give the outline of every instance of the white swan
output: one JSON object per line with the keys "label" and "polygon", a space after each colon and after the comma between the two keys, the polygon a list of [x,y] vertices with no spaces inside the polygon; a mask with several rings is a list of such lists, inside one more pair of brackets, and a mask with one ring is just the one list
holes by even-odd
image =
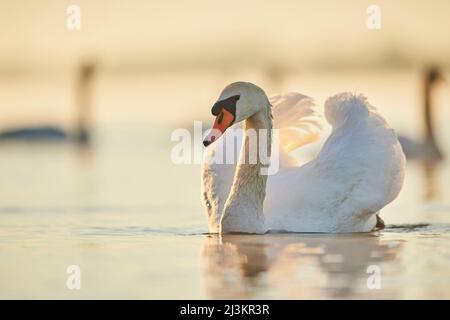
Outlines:
{"label": "white swan", "polygon": [[[274,122],[282,128],[303,127],[307,124],[315,125],[307,118],[313,116],[311,99],[301,95],[279,96],[272,100],[273,108],[263,90],[251,83],[237,82],[225,87],[211,112],[217,116],[214,127],[204,142],[205,146],[210,145],[233,124],[243,121],[245,133],[238,164],[211,164],[211,158],[224,150],[213,150],[206,152],[202,172],[202,185],[203,203],[207,213],[210,232],[230,233],[234,232],[251,233],[264,233],[270,230],[293,232],[367,232],[373,230],[377,224],[377,212],[397,196],[403,184],[405,158],[394,131],[363,96],[344,93],[329,98],[325,105],[325,117],[334,129],[318,155],[311,161],[301,167],[295,166],[283,148],[289,145],[282,141],[280,168],[278,174],[266,176],[260,173],[265,163],[259,155],[255,164],[248,163],[251,141],[250,129],[272,129],[272,108],[275,115]],[[307,136],[292,135],[291,149],[311,141],[316,133],[306,128]],[[265,149],[270,153],[272,139],[270,134],[265,137],[258,137],[258,155]]]}

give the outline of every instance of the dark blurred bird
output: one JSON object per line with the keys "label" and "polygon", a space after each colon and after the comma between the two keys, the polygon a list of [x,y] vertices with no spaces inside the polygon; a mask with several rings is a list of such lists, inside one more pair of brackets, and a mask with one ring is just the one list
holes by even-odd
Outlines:
{"label": "dark blurred bird", "polygon": [[72,141],[81,144],[88,144],[90,140],[89,122],[91,105],[91,90],[93,77],[97,68],[94,63],[88,62],[90,63],[85,63],[80,66],[76,82],[76,101],[75,101],[77,113],[76,128],[74,132],[68,132],[62,128],[52,125],[32,126],[13,128],[0,132],[0,141]]}
{"label": "dark blurred bird", "polygon": [[408,159],[429,162],[438,161],[442,159],[443,155],[437,143],[433,122],[432,109],[433,108],[432,101],[432,96],[435,88],[438,83],[445,79],[440,71],[437,67],[433,67],[426,70],[423,76],[423,116],[425,129],[424,136],[421,140],[418,141],[410,138],[399,135],[398,138],[405,154]]}

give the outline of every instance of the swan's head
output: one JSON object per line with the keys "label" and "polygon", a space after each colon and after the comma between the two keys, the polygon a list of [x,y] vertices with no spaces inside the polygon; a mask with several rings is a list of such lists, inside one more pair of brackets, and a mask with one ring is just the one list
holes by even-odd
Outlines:
{"label": "swan's head", "polygon": [[212,107],[211,112],[216,118],[212,129],[203,142],[206,147],[215,141],[231,126],[252,116],[269,105],[269,101],[263,90],[254,84],[247,82],[236,82],[225,87],[216,103]]}
{"label": "swan's head", "polygon": [[432,67],[427,70],[426,69],[425,78],[426,76],[426,81],[432,84],[437,83],[443,81],[445,82],[446,80],[444,76],[440,70],[436,67]]}

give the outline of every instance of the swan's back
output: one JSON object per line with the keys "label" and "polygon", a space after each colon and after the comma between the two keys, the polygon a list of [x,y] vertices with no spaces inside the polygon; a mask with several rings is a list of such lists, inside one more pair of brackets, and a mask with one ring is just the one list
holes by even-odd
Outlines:
{"label": "swan's back", "polygon": [[300,232],[341,232],[370,231],[376,224],[376,213],[398,195],[403,183],[405,158],[395,132],[373,106],[361,95],[357,96],[350,93],[342,93],[329,98],[325,105],[325,117],[334,129],[316,158],[300,168],[287,171],[274,178],[277,180],[269,187],[268,194],[272,192],[276,195],[271,199],[278,199],[267,205],[267,218],[272,228]]}

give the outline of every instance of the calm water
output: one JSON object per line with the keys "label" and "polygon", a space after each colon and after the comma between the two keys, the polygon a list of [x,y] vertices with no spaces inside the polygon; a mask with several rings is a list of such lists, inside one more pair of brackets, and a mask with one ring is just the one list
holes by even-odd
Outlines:
{"label": "calm water", "polygon": [[[174,120],[168,125],[155,124],[155,111],[141,122],[153,119],[152,125],[103,125],[97,129],[93,146],[89,150],[63,144],[0,144],[0,298],[135,298],[139,299],[178,298],[450,298],[450,166],[448,162],[434,167],[426,167],[412,163],[408,164],[405,186],[399,198],[381,212],[389,227],[380,233],[353,235],[286,234],[270,234],[258,236],[219,236],[207,234],[206,220],[200,204],[200,165],[176,166],[170,162],[170,132],[176,125],[192,126],[190,120],[200,114],[200,104],[217,94],[213,87],[222,83],[218,81],[203,94],[204,100],[193,98],[196,94],[187,95],[190,107],[172,115],[163,109],[161,118]],[[389,102],[383,111],[402,131],[417,135],[419,117],[412,113],[410,119],[404,119],[410,97],[406,93],[409,88],[406,84],[399,89],[397,101],[391,102],[395,94],[388,81],[399,83],[399,78],[387,78],[388,96],[382,96],[380,87],[369,84],[360,91],[372,88],[374,99],[380,103]],[[319,101],[331,92],[325,86],[340,88],[340,82],[331,79],[326,85],[319,85],[319,78],[303,84],[306,93],[319,96]],[[82,274],[82,289],[71,291],[66,288],[68,265],[80,265]],[[367,284],[369,266],[376,266],[381,271],[381,289],[369,290]],[[197,81],[167,105],[175,109],[183,94],[202,83]],[[113,101],[115,97],[107,96],[100,99],[100,110],[107,110],[101,105]],[[288,79],[284,87],[290,89],[300,84]],[[446,137],[446,127],[441,126],[440,137]],[[450,155],[445,139],[441,138],[441,143]],[[100,90],[112,85],[104,82],[100,86]],[[388,104],[400,106],[393,111]],[[126,87],[129,93],[139,89]],[[136,113],[147,114],[141,107]],[[166,87],[162,92],[170,93]]]}

